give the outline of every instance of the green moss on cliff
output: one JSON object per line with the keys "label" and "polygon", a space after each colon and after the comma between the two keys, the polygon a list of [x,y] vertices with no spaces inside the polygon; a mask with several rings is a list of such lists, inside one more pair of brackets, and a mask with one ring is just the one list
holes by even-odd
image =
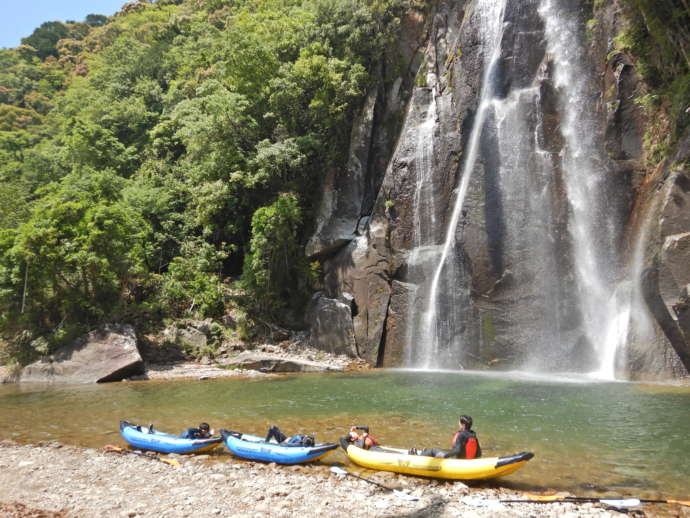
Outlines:
{"label": "green moss on cliff", "polygon": [[648,109],[652,123],[645,140],[649,160],[656,160],[667,155],[671,148],[690,126],[690,114],[688,110],[690,106],[690,4],[685,0],[621,0],[626,7],[626,12],[629,22],[628,27],[615,38],[615,44],[618,49],[628,52],[635,57],[637,69],[651,90],[638,100]]}

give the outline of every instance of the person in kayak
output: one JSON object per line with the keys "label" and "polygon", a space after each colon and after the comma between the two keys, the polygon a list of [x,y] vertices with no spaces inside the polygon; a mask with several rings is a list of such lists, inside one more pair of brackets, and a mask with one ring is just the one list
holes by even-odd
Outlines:
{"label": "person in kayak", "polygon": [[287,446],[298,446],[311,447],[315,445],[315,440],[313,436],[302,434],[297,434],[288,438],[277,426],[273,425],[269,427],[265,440],[265,442],[270,442],[272,438],[279,444],[284,444]]}
{"label": "person in kayak", "polygon": [[210,428],[208,423],[203,422],[196,428],[188,428],[184,433],[180,434],[180,438],[193,439],[203,439],[210,438],[214,434],[214,430]]}
{"label": "person in kayak", "polygon": [[471,459],[481,457],[481,448],[475,432],[471,429],[473,422],[472,417],[463,414],[459,419],[459,429],[454,435],[452,441],[452,450],[445,450],[434,448],[424,449],[419,451],[415,448],[411,448],[408,453],[414,455],[428,456],[440,458],[450,458]]}
{"label": "person in kayak", "polygon": [[[352,426],[347,436],[346,435],[347,442],[354,444],[354,445],[364,449],[369,449],[380,445],[380,442],[373,436],[369,434],[369,428],[364,426],[356,427],[357,426]],[[363,433],[359,434],[357,430],[361,430]]]}

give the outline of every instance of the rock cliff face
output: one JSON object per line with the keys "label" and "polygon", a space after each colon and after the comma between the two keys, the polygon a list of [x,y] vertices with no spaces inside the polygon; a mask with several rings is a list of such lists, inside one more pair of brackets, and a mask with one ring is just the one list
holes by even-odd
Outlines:
{"label": "rock cliff face", "polygon": [[[425,11],[410,11],[404,21],[403,39],[381,67],[384,87],[370,94],[353,129],[348,165],[341,171],[331,171],[326,181],[318,225],[307,247],[308,256],[322,260],[324,290],[316,298],[308,317],[317,347],[353,353],[378,366],[419,365],[419,344],[426,340],[423,322],[429,320],[429,300],[436,297],[434,318],[441,324],[432,364],[440,367],[515,366],[549,370],[590,371],[597,367],[601,353],[597,337],[585,331],[588,315],[582,303],[582,282],[578,280],[578,242],[571,234],[577,208],[568,193],[564,154],[568,156],[563,87],[545,21],[548,9],[559,9],[582,30],[582,90],[590,102],[581,108],[598,147],[592,161],[605,179],[599,193],[605,203],[605,213],[593,215],[594,226],[614,227],[608,240],[592,239],[592,247],[613,249],[602,255],[613,273],[603,287],[632,293],[633,309],[650,316],[648,328],[628,330],[626,355],[618,351],[618,369],[639,377],[679,376],[690,367],[690,287],[690,175],[687,170],[690,139],[681,144],[676,156],[647,172],[642,142],[646,124],[644,113],[634,100],[643,87],[630,56],[612,50],[611,41],[625,23],[624,11],[616,1],[593,12],[590,2],[571,0],[506,0],[495,60],[489,61],[481,1],[436,1]],[[437,266],[465,175],[468,186],[450,240],[448,259]],[[485,116],[477,141],[477,161],[469,166],[474,123]],[[441,279],[435,294],[430,286],[435,274]],[[396,62],[401,75],[391,75]]]}

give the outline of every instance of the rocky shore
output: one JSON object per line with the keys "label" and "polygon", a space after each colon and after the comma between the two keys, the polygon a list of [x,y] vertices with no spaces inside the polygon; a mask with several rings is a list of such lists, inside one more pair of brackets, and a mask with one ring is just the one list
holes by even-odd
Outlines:
{"label": "rocky shore", "polygon": [[274,373],[299,372],[336,372],[363,368],[362,363],[343,355],[334,355],[306,347],[289,349],[275,345],[267,344],[250,351],[244,351],[238,354],[221,357],[212,362],[189,362],[151,363],[147,364],[145,374],[130,378],[134,380],[151,379],[178,379],[187,378],[208,379],[221,377],[240,376],[254,377],[269,376]]}
{"label": "rocky shore", "polygon": [[519,493],[502,489],[472,489],[459,482],[433,481],[387,473],[366,473],[367,477],[417,497],[418,501],[410,502],[376,486],[350,476],[339,477],[330,472],[328,463],[289,467],[240,461],[219,450],[217,455],[168,456],[181,462],[177,468],[156,460],[133,455],[86,449],[54,443],[39,445],[23,445],[4,440],[0,445],[0,516],[55,516],[75,518],[108,517],[134,518],[139,517],[303,517],[321,516],[336,517],[507,517],[512,516],[549,517],[615,517],[624,515],[599,504],[487,504],[482,499],[521,498]]}

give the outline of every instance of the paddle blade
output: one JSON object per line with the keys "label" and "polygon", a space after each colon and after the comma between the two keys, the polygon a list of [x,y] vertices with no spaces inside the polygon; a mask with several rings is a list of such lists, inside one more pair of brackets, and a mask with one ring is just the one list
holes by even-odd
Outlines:
{"label": "paddle blade", "polygon": [[690,500],[686,501],[674,500],[667,500],[666,503],[671,504],[678,504],[678,505],[690,507]]}
{"label": "paddle blade", "polygon": [[103,450],[111,452],[120,452],[124,451],[123,449],[117,446],[113,445],[105,445],[103,448]]}
{"label": "paddle blade", "polygon": [[158,457],[158,460],[165,463],[175,467],[179,467],[181,465],[179,461],[172,459],[167,459]]}
{"label": "paddle blade", "polygon": [[349,472],[340,468],[337,466],[331,466],[330,471],[335,474],[339,476],[345,476],[349,474]]}
{"label": "paddle blade", "polygon": [[403,491],[399,490],[393,490],[394,495],[404,500],[409,501],[419,501],[418,497],[413,496],[408,494]]}
{"label": "paddle blade", "polygon": [[599,502],[610,506],[620,508],[631,507],[635,507],[640,505],[640,500],[632,498],[630,499],[624,499],[620,500],[610,499],[600,499]]}

